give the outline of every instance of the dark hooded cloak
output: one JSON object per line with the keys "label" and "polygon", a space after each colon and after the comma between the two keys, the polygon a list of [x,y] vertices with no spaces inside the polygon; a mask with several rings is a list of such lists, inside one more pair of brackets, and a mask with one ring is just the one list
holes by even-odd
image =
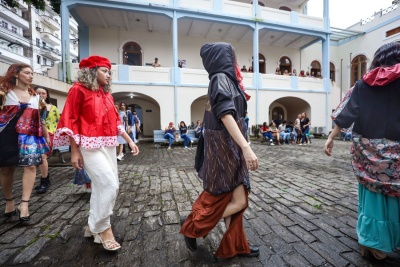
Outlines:
{"label": "dark hooded cloak", "polygon": [[227,114],[231,114],[237,123],[240,130],[245,138],[247,138],[246,127],[244,119],[246,114],[247,105],[244,93],[240,88],[236,76],[235,67],[236,61],[234,49],[229,43],[210,43],[202,46],[200,53],[205,68],[209,75],[210,82],[208,90],[208,102],[204,116],[204,162],[199,172],[199,176],[203,181],[203,186],[205,191],[211,194],[216,195],[232,191],[238,186],[244,184],[249,190],[250,186],[247,167],[241,149],[231,137],[221,121],[221,117]]}

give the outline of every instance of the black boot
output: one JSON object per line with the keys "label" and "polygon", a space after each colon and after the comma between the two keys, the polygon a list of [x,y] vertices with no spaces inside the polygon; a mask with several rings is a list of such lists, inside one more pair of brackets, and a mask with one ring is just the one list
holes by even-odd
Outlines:
{"label": "black boot", "polygon": [[39,187],[36,192],[39,194],[43,194],[47,192],[48,188],[49,188],[51,183],[50,184],[49,176],[45,177],[47,178],[41,178],[41,182]]}
{"label": "black boot", "polygon": [[239,254],[236,256],[241,257],[258,257],[259,255],[259,248],[257,246],[250,244],[249,243],[250,249],[250,253],[246,254]]}
{"label": "black boot", "polygon": [[43,180],[45,179],[49,179],[49,175],[48,173],[47,177],[41,177],[40,183],[34,187],[34,190],[39,190],[37,189],[41,188],[42,184],[43,184]]}

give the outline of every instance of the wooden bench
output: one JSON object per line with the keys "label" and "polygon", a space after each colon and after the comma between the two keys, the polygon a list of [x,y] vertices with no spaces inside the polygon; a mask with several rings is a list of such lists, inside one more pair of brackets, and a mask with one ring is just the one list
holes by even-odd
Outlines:
{"label": "wooden bench", "polygon": [[62,146],[60,147],[54,147],[50,156],[50,157],[52,156],[59,157],[62,161],[64,163],[66,162],[63,156],[64,153],[68,153],[71,152],[70,147],[71,146]]}
{"label": "wooden bench", "polygon": [[[154,143],[157,148],[159,148],[160,144],[167,143],[165,144],[169,144],[169,140],[164,138],[165,130],[153,130],[153,135]],[[192,144],[196,142],[196,143],[198,142],[198,138],[195,137],[195,133],[194,130],[188,130],[187,135],[193,142],[189,143],[192,148]],[[178,142],[184,142],[184,139],[182,138],[180,138],[175,140]],[[179,133],[180,135],[180,131],[178,129],[174,134]]]}

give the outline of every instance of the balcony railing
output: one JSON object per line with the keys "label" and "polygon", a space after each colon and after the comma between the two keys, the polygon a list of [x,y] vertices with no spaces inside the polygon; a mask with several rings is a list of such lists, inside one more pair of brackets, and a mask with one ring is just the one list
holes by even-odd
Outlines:
{"label": "balcony railing", "polygon": [[6,5],[2,3],[0,5],[2,16],[7,18],[6,19],[8,20],[13,24],[19,27],[21,27],[25,29],[28,29],[29,27],[29,22],[22,17],[22,16]]}
{"label": "balcony railing", "polygon": [[[124,82],[131,83],[155,85],[173,85],[173,68],[162,67],[157,68],[146,66],[145,66],[112,65],[112,78],[114,82],[123,84]],[[324,80],[320,79],[305,77],[289,76],[270,74],[260,74],[260,88],[270,90],[287,90],[315,92],[324,92]],[[177,68],[178,76],[180,81],[178,86],[191,87],[199,87],[206,88],[209,83],[208,73],[205,70],[199,69]],[[254,73],[242,73],[244,86],[247,88],[255,88],[253,81],[254,81]],[[74,79],[79,68],[79,64],[73,63],[72,66],[72,78]]]}
{"label": "balcony railing", "polygon": [[53,30],[58,30],[60,29],[60,25],[58,21],[49,16],[45,15],[40,15],[43,20],[43,23],[47,26]]}
{"label": "balcony railing", "polygon": [[59,50],[52,47],[50,47],[46,45],[46,46],[43,47],[42,45],[41,49],[41,53],[47,57],[51,59],[58,60],[62,59],[61,58],[61,54]]}
{"label": "balcony railing", "polygon": [[0,37],[2,37],[12,42],[14,42],[16,41],[26,46],[30,46],[30,41],[21,34],[22,33],[15,32],[8,28],[4,27],[0,24]]}
{"label": "balcony railing", "polygon": [[19,53],[17,53],[8,47],[6,46],[0,46],[0,58],[5,58],[9,61],[18,62],[28,64],[30,64],[30,59],[26,57]]}
{"label": "balcony railing", "polygon": [[59,38],[53,35],[52,33],[48,32],[41,32],[40,34],[42,39],[49,43],[49,44],[54,45],[60,45],[61,42]]}

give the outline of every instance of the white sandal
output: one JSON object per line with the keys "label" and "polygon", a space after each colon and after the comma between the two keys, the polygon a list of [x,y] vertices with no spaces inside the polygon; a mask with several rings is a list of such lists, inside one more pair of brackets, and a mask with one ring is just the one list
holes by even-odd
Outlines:
{"label": "white sandal", "polygon": [[86,226],[85,229],[84,233],[84,237],[92,237],[95,235],[90,231],[89,226]]}
{"label": "white sandal", "polygon": [[115,239],[103,241],[100,235],[101,234],[93,234],[95,239],[94,240],[95,243],[101,243],[103,246],[103,248],[109,251],[115,251],[121,248],[121,246],[117,241],[116,243]]}

